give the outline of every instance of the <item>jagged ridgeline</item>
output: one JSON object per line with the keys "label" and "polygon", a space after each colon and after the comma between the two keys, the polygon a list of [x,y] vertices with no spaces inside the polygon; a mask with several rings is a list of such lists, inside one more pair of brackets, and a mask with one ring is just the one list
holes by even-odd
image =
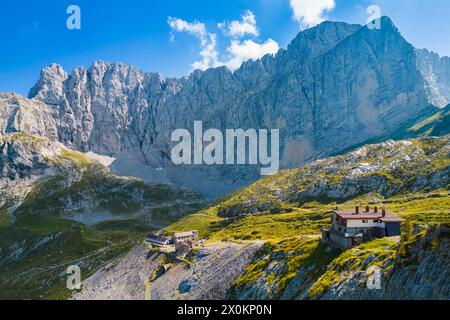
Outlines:
{"label": "jagged ridgeline", "polygon": [[44,138],[21,133],[0,136],[0,298],[65,298],[69,293],[65,288],[65,270],[71,265],[81,266],[84,278],[110,260],[125,253],[142,240],[146,231],[159,229],[170,224],[186,214],[194,212],[200,208],[202,196],[172,185],[156,183],[147,183],[135,178],[126,178],[113,176],[107,168],[87,155],[69,150],[61,144]]}
{"label": "jagged ridgeline", "polygon": [[[227,129],[280,129],[280,165],[284,168],[298,167],[317,159],[340,153],[371,141],[383,141],[393,135],[397,138],[409,138],[421,134],[415,125],[427,119],[432,122],[418,129],[425,129],[432,126],[440,107],[444,107],[450,102],[449,58],[442,58],[425,50],[417,50],[405,40],[389,18],[383,17],[380,30],[370,30],[365,26],[334,22],[326,22],[300,33],[287,48],[256,61],[247,61],[234,73],[224,67],[195,72],[183,78],[163,78],[159,73],[146,73],[134,67],[118,63],[96,62],[89,68],[79,67],[68,74],[61,66],[54,64],[43,69],[36,84],[30,91],[28,99],[10,95],[0,96],[0,132],[5,133],[17,131],[44,136],[80,151],[91,151],[116,158],[112,171],[121,175],[133,175],[150,180],[163,177],[171,182],[199,191],[211,198],[216,198],[250,184],[260,178],[259,169],[253,166],[174,166],[170,159],[171,147],[170,136],[173,131],[180,128],[192,130],[194,121],[203,121],[205,129],[216,128],[223,132]],[[449,129],[444,126],[437,130],[422,130],[428,133],[441,133]]]}

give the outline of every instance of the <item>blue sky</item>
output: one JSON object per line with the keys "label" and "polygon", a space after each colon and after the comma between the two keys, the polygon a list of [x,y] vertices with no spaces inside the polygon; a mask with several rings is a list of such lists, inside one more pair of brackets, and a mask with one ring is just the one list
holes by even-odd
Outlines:
{"label": "blue sky", "polygon": [[[134,65],[145,71],[159,71],[165,76],[180,76],[190,73],[194,67],[204,68],[217,65],[226,65],[234,69],[243,59],[273,52],[279,48],[285,48],[300,30],[311,26],[323,19],[364,24],[368,18],[367,7],[374,4],[379,6],[382,14],[390,16],[408,41],[420,48],[426,47],[443,55],[450,55],[450,1],[446,0],[188,0],[95,0],[45,0],[35,1],[15,0],[2,4],[0,11],[0,37],[2,45],[0,52],[0,92],[13,91],[25,95],[38,78],[40,69],[51,63],[59,63],[68,71],[79,65],[90,66],[95,60],[118,61]],[[68,5],[79,5],[81,12],[81,30],[69,30],[66,26]]]}

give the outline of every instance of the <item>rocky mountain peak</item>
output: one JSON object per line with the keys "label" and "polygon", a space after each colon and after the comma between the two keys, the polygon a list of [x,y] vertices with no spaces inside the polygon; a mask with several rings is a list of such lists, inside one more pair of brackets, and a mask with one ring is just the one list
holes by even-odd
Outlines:
{"label": "rocky mountain peak", "polygon": [[61,104],[64,98],[64,89],[63,85],[64,81],[68,78],[68,75],[60,65],[56,64],[52,64],[42,69],[40,77],[38,81],[34,87],[30,90],[29,97],[30,99],[35,98],[46,103],[50,105],[57,105]]}
{"label": "rocky mountain peak", "polygon": [[343,23],[341,22],[335,22],[325,21],[315,27],[306,30],[299,33],[295,39],[290,43],[287,50],[288,54],[293,55],[298,59],[303,60],[308,58],[317,56],[331,49],[341,41],[354,33],[362,27],[360,25]]}
{"label": "rocky mountain peak", "polygon": [[398,28],[397,27],[394,23],[390,17],[386,16],[382,16],[380,19],[381,25],[381,29],[389,30],[399,32]]}

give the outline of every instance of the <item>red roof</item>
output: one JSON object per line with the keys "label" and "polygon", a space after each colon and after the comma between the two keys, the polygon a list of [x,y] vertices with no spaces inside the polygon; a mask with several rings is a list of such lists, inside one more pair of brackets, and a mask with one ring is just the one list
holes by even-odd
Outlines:
{"label": "red roof", "polygon": [[384,222],[402,222],[403,220],[397,216],[391,213],[387,212],[386,212],[384,218],[382,210],[378,210],[378,212],[372,211],[367,212],[366,213],[364,209],[357,214],[356,211],[351,211],[333,210],[333,214],[334,213],[341,218],[347,220],[359,220],[364,219],[371,220],[378,219]]}

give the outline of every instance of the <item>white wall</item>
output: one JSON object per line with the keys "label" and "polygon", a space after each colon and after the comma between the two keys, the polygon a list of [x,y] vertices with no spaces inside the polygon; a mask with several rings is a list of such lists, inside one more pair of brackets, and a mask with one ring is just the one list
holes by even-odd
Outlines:
{"label": "white wall", "polygon": [[369,223],[363,223],[363,219],[360,220],[347,220],[347,228],[367,228],[380,227],[384,228],[385,226],[385,224],[383,222],[379,223],[374,223],[373,221],[377,219],[368,219],[367,222]]}

